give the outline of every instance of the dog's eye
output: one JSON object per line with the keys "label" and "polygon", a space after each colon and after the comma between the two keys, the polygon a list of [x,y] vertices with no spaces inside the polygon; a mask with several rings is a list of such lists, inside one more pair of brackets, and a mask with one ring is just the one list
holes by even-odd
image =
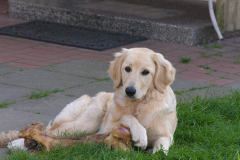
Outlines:
{"label": "dog's eye", "polygon": [[126,67],[125,70],[127,72],[131,72],[131,68],[130,67]]}
{"label": "dog's eye", "polygon": [[144,75],[148,75],[149,73],[149,71],[145,70],[140,74]]}

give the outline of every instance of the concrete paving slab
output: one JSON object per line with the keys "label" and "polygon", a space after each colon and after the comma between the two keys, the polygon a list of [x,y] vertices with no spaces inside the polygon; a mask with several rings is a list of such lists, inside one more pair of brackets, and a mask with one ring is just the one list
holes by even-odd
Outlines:
{"label": "concrete paving slab", "polygon": [[62,72],[62,73],[74,75],[86,77],[93,78],[101,79],[102,78],[109,78],[107,71],[109,67],[109,64],[88,60],[84,60],[80,59],[82,60],[77,60],[63,63],[54,65],[52,66],[42,67],[41,69],[49,70],[58,72]]}
{"label": "concrete paving slab", "polygon": [[106,92],[114,92],[113,86],[113,82],[111,81],[109,82],[98,82],[85,85],[74,88],[69,89],[64,92],[58,94],[62,94],[71,96],[71,95],[76,98],[80,97],[81,96],[86,94],[92,97],[93,96],[94,96],[99,92],[105,91]]}
{"label": "concrete paving slab", "polygon": [[230,84],[224,86],[226,87],[231,87],[229,88],[240,90],[240,82],[235,82],[237,83],[234,83]]}
{"label": "concrete paving slab", "polygon": [[[56,93],[54,94],[49,96],[41,99],[30,99],[20,102],[17,103],[10,106],[8,107],[11,109],[17,110],[18,111],[29,112],[35,114],[51,116],[55,117],[55,116],[59,114],[62,109],[69,103],[76,99],[75,97],[66,96],[66,95],[58,93]],[[52,121],[54,119],[53,117]]]}
{"label": "concrete paving slab", "polygon": [[[208,88],[197,90],[186,92],[183,94],[186,99],[192,99],[189,97],[195,97],[196,95],[200,95],[202,97],[218,96],[220,97],[224,95],[225,94],[229,94],[233,88],[229,85],[230,86],[224,85],[226,86],[220,86],[222,87],[218,86],[210,87],[208,90]],[[177,96],[177,97],[182,99],[184,97],[182,96]],[[240,88],[240,83],[238,83],[238,84]],[[236,87],[235,89],[237,89]]]}
{"label": "concrete paving slab", "polygon": [[38,114],[27,112],[19,111],[9,108],[6,109],[0,109],[0,119],[1,123],[0,128],[0,132],[7,132],[10,130],[20,130],[26,125],[32,122],[43,122],[46,126],[49,122],[49,121],[53,119],[55,117],[46,115]]}
{"label": "concrete paving slab", "polygon": [[25,97],[28,91],[29,93],[30,91],[30,89],[22,87],[14,86],[5,84],[1,84],[0,82],[0,96],[1,94],[0,99],[0,104],[8,100],[9,101],[20,101],[26,99]]}
{"label": "concrete paving slab", "polygon": [[8,66],[6,65],[0,64],[0,76],[2,76],[6,74],[7,74],[21,70],[23,70],[21,68],[12,66]]}
{"label": "concrete paving slab", "polygon": [[85,84],[91,82],[95,81],[94,80],[76,76],[64,74],[63,73],[53,72],[42,70],[33,69],[29,70],[26,70],[19,72],[14,73],[0,77],[0,82],[8,84],[20,86],[30,88],[40,87],[41,88],[55,89],[56,88],[62,89],[71,87],[76,86],[81,84]]}
{"label": "concrete paving slab", "polygon": [[189,80],[177,78],[175,78],[175,80],[172,84],[171,86],[174,91],[178,91],[187,90],[194,87],[201,87],[199,86],[203,87],[208,86],[210,85],[208,83],[193,81],[194,80]]}

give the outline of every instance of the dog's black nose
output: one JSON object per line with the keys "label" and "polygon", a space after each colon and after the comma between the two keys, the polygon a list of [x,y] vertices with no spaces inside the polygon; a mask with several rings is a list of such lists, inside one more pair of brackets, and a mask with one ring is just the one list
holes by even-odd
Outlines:
{"label": "dog's black nose", "polygon": [[135,95],[136,91],[137,90],[133,87],[128,87],[125,89],[125,93],[130,97],[133,97]]}

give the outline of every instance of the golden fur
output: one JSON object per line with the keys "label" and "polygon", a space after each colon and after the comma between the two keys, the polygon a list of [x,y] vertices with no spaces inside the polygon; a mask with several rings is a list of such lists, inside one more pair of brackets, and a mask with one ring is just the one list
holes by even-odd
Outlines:
{"label": "golden fur", "polygon": [[[157,151],[162,147],[167,152],[173,141],[173,136],[177,124],[176,107],[176,101],[174,93],[169,85],[172,83],[175,77],[175,71],[170,62],[165,59],[160,53],[156,53],[149,49],[145,48],[134,48],[130,49],[124,49],[120,52],[115,53],[115,60],[111,62],[110,68],[108,71],[114,82],[115,93],[100,92],[94,97],[90,97],[85,95],[74,101],[66,106],[55,119],[52,126],[48,125],[47,129],[54,134],[68,130],[68,132],[72,132],[76,130],[85,131],[89,134],[104,133],[110,132],[116,125],[123,123],[129,126],[135,146],[145,148],[149,146],[153,147],[153,153]],[[128,96],[126,89],[129,87],[133,88],[137,92],[132,96]]]}

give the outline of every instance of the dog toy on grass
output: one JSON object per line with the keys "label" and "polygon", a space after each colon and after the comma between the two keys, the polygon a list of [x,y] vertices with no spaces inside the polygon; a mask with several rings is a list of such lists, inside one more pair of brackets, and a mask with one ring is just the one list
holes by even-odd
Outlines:
{"label": "dog toy on grass", "polygon": [[94,142],[99,144],[103,143],[109,147],[116,148],[120,148],[126,151],[132,150],[131,149],[131,135],[129,127],[123,124],[118,125],[113,128],[112,132],[103,134],[89,135],[82,136],[78,137],[68,138],[64,138],[55,136],[47,132],[45,128],[43,123],[32,123],[22,129],[18,134],[19,138],[23,138],[25,139],[24,144],[31,152],[35,152],[43,149],[45,151],[50,151],[54,148],[59,147],[67,147],[78,143],[81,144],[81,143],[86,144],[90,144]]}

